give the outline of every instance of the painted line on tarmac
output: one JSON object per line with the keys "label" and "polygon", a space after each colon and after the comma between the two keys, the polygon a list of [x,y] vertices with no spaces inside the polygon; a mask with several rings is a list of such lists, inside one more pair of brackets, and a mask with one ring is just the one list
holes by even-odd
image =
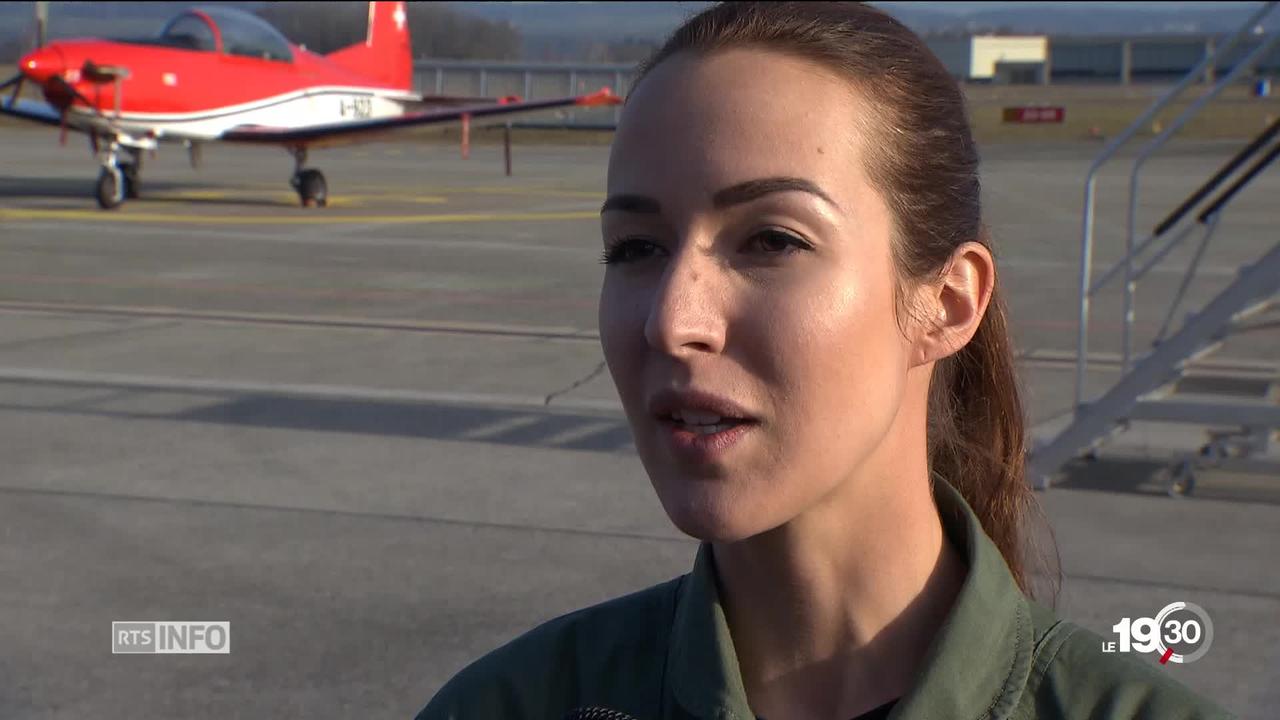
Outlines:
{"label": "painted line on tarmac", "polygon": [[216,395],[258,395],[315,399],[384,402],[389,401],[468,406],[474,407],[536,409],[542,412],[569,410],[595,413],[610,419],[622,417],[622,408],[617,401],[582,399],[564,399],[546,406],[544,396],[530,395],[428,391],[325,384],[303,384],[185,378],[167,376],[57,370],[0,366],[0,382],[41,383],[59,385]]}
{"label": "painted line on tarmac", "polygon": [[[605,200],[606,194],[597,190],[578,190],[550,187],[524,186],[447,186],[435,185],[413,186],[379,186],[360,184],[360,192],[333,194],[330,200],[342,198],[413,199],[425,202],[446,202],[450,194],[537,196],[593,200],[599,202]],[[154,195],[148,194],[143,201],[155,198],[162,199],[220,199],[228,197],[245,196],[259,200],[266,196],[279,197],[287,204],[296,205],[297,193],[282,190],[279,184],[264,185],[239,186],[230,189],[211,187],[204,189],[161,191]]]}
{"label": "painted line on tarmac", "polygon": [[[1078,271],[1080,265],[1078,260],[1066,260],[1024,259],[1013,258],[997,260],[997,267],[1003,269],[1032,270],[1067,270]],[[1197,267],[1197,273],[1205,276],[1224,277],[1232,277],[1240,273],[1240,266],[1206,265]],[[1173,266],[1155,266],[1149,272],[1155,274],[1183,275],[1186,271],[1185,266],[1181,267]],[[1119,261],[1102,260],[1097,262],[1104,267]],[[1075,279],[1073,275],[1071,279],[1074,283]]]}
{"label": "painted line on tarmac", "polygon": [[[403,234],[384,236],[362,234],[365,229],[379,227],[375,225],[346,224],[335,227],[332,231],[314,230],[296,233],[287,233],[257,228],[215,228],[187,227],[182,230],[182,240],[207,237],[222,240],[251,241],[276,244],[370,248],[374,247],[405,248],[438,248],[485,251],[571,254],[580,258],[585,250],[580,246],[535,244],[531,242],[441,238],[428,235],[407,236]],[[132,239],[155,236],[173,240],[174,230],[170,227],[137,224],[126,227]],[[59,230],[96,232],[102,228],[91,223],[67,221],[55,225]],[[36,221],[22,221],[10,224],[12,228],[45,230],[54,226]],[[31,237],[22,237],[21,241],[34,246],[44,243]],[[594,259],[599,253],[598,247],[588,250]],[[7,244],[18,244],[10,239],[6,239]]]}
{"label": "painted line on tarmac", "polygon": [[584,199],[603,201],[606,197],[605,193],[598,191],[560,189],[556,188],[521,187],[483,186],[441,187],[416,188],[422,192],[444,195],[451,193],[485,194],[530,196],[539,196]]}
{"label": "painted line on tarmac", "polygon": [[267,503],[204,498],[130,494],[104,491],[40,488],[0,485],[0,494],[77,499],[96,502],[107,501],[162,504],[185,507],[313,514],[323,516],[367,520],[419,523],[511,532],[552,534],[585,537],[651,541],[692,546],[695,542],[686,536],[651,534],[642,532],[488,521],[381,511],[280,505]]}
{"label": "painted line on tarmac", "polygon": [[[232,190],[207,189],[201,190],[176,190],[147,193],[144,201],[149,203],[162,202],[174,203],[183,202],[196,203],[214,201],[244,202],[262,205],[266,201],[283,207],[296,208],[298,204],[296,193],[271,189],[251,189],[241,188]],[[338,207],[343,208],[369,205],[369,200],[375,200],[438,205],[448,203],[447,198],[439,195],[417,195],[401,193],[346,193],[330,196],[329,208]]]}
{"label": "painted line on tarmac", "polygon": [[87,276],[8,275],[0,272],[0,285],[9,290],[19,286],[37,287],[62,286],[144,290],[150,292],[161,290],[187,290],[243,299],[247,297],[294,300],[338,299],[348,302],[361,301],[411,300],[505,308],[518,307],[528,308],[541,307],[548,313],[598,308],[598,301],[557,296],[548,298],[535,295],[536,288],[526,287],[523,292],[506,296],[494,294],[497,289],[442,289],[426,287],[345,289],[291,287],[265,284],[241,285],[205,281],[164,279],[150,282]]}
{"label": "painted line on tarmac", "polygon": [[[85,315],[188,320],[219,323],[378,330],[495,336],[597,343],[600,339],[598,329],[583,329],[566,326],[547,326],[449,321],[427,321],[338,316],[207,311],[155,306],[124,306],[12,301],[0,301],[0,312]],[[1272,361],[1211,356],[1188,366],[1190,374],[1210,372],[1230,375],[1272,377],[1276,376],[1276,364]],[[1017,361],[1031,367],[1067,369],[1075,370],[1077,355],[1076,351],[1039,348],[1016,353]],[[1109,352],[1090,352],[1089,363],[1095,370],[1118,371],[1122,356]]]}
{"label": "painted line on tarmac", "polygon": [[499,336],[507,337],[598,342],[600,334],[594,329],[587,330],[564,326],[535,326],[449,321],[422,321],[350,317],[204,311],[162,307],[142,306],[81,305],[73,304],[0,301],[0,312],[90,315],[190,320],[225,323],[381,330]]}
{"label": "painted line on tarmac", "polygon": [[[1253,360],[1243,358],[1209,357],[1187,364],[1186,370],[1191,374],[1209,372],[1221,373],[1225,375],[1238,374],[1242,376],[1274,377],[1278,375],[1275,361]],[[1020,362],[1039,367],[1058,366],[1062,369],[1075,369],[1077,363],[1078,353],[1072,350],[1035,349],[1017,353],[1016,359]],[[1088,356],[1089,365],[1099,370],[1118,371],[1123,360],[1119,353],[1103,352],[1090,352]]]}
{"label": "painted line on tarmac", "polygon": [[0,221],[43,220],[91,220],[96,223],[202,224],[207,225],[329,225],[353,223],[380,224],[432,224],[502,222],[526,222],[599,219],[598,211],[483,213],[404,214],[394,215],[335,215],[319,211],[306,214],[245,216],[230,213],[223,215],[194,215],[170,213],[132,212],[126,209],[108,212],[98,210],[0,209]]}

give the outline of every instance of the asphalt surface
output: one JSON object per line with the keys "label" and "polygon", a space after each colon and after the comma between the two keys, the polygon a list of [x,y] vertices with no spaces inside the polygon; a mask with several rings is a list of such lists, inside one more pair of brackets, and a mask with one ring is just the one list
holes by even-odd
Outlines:
{"label": "asphalt surface", "polygon": [[[669,525],[634,454],[596,339],[596,299],[601,278],[597,220],[608,150],[596,147],[516,147],[512,178],[506,178],[499,148],[475,147],[464,162],[455,147],[413,144],[376,145],[314,153],[335,200],[324,210],[299,208],[287,185],[292,162],[282,151],[208,147],[198,173],[172,148],[145,164],[143,198],[106,214],[90,198],[96,169],[79,139],[58,147],[55,131],[0,128],[0,404],[0,718],[411,717],[443,682],[471,659],[547,618],[674,577],[691,567],[695,544]],[[1205,472],[1192,498],[1166,498],[1159,471],[1203,438],[1197,430],[1135,425],[1093,463],[1073,463],[1058,486],[1039,495],[1053,526],[1066,578],[1058,612],[1108,637],[1122,617],[1151,617],[1172,601],[1195,602],[1214,618],[1213,649],[1197,663],[1160,667],[1247,719],[1271,718],[1280,701],[1280,477]],[[1041,438],[1061,424],[1072,405],[1081,187],[1097,144],[995,146],[984,151],[984,191],[1024,371],[1028,412]],[[1202,303],[1275,240],[1274,172],[1243,193],[1218,230],[1186,303]],[[224,620],[232,623],[230,655],[111,655],[112,620]],[[1235,144],[1198,143],[1146,166],[1139,224],[1148,228],[1234,150]],[[1205,366],[1215,377],[1254,378],[1274,374],[1280,333],[1259,331],[1235,338]],[[1157,329],[1194,247],[1178,250],[1139,287],[1136,336],[1148,339]],[[1092,393],[1115,381],[1120,331],[1118,293],[1094,303]],[[1126,164],[1106,171],[1099,186],[1099,268],[1120,256]]]}

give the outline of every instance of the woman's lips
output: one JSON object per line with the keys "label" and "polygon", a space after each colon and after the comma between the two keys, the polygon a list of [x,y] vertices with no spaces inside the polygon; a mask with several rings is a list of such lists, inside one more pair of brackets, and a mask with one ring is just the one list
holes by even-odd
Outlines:
{"label": "woman's lips", "polygon": [[742,441],[758,430],[759,422],[752,420],[724,419],[710,432],[705,431],[712,426],[693,426],[669,418],[659,419],[659,429],[663,442],[677,459],[693,464],[705,464],[724,459],[731,449],[740,445]]}

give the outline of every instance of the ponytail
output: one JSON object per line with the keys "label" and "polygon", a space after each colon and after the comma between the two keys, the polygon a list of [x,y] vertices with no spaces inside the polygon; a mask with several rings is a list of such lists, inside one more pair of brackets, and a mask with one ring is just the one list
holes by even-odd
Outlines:
{"label": "ponytail", "polygon": [[[928,417],[928,454],[931,473],[947,481],[961,494],[978,518],[985,532],[1000,550],[1019,588],[1027,595],[1032,595],[1023,550],[1028,546],[1026,521],[1040,509],[1025,476],[1026,435],[1021,398],[1003,300],[998,283],[975,335],[963,349],[937,363],[930,386]],[[1055,596],[1057,584],[1051,582]]]}

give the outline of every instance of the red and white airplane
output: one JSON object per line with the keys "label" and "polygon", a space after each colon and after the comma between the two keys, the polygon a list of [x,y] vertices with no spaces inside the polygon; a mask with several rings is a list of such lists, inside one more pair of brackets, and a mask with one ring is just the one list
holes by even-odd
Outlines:
{"label": "red and white airplane", "polygon": [[[52,43],[20,59],[18,75],[0,85],[0,92],[13,86],[12,94],[0,100],[0,113],[61,127],[87,133],[101,170],[94,193],[100,206],[109,209],[138,194],[142,154],[165,142],[185,143],[196,166],[202,142],[217,141],[281,146],[294,155],[295,167],[291,182],[304,206],[327,204],[327,186],[321,171],[305,167],[309,148],[364,141],[395,129],[466,122],[476,119],[569,106],[615,105],[622,101],[607,88],[590,95],[526,102],[514,97],[496,99],[423,96],[412,92],[412,62],[404,2],[370,2],[367,38],[362,42],[322,56],[293,44],[269,24],[252,14],[226,7],[189,8],[167,23],[157,37],[144,40],[65,40]],[[46,102],[19,98],[24,81],[41,86]]]}

